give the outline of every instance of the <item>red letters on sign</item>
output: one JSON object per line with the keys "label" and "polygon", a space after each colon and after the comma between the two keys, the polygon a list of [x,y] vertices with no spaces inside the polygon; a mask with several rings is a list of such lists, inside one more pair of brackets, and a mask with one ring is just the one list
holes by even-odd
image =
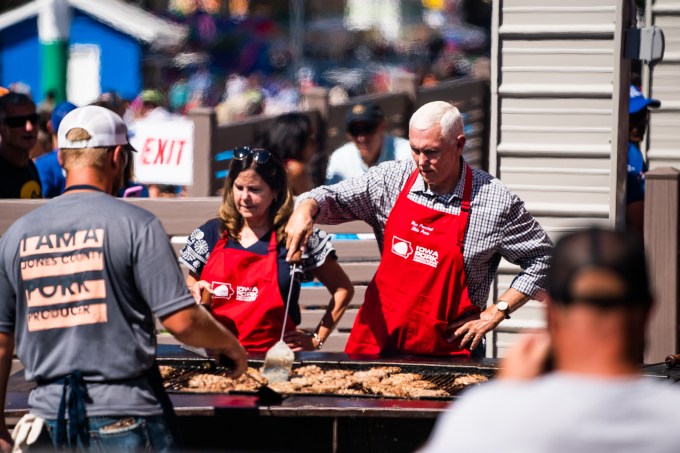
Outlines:
{"label": "red letters on sign", "polygon": [[144,143],[141,154],[141,161],[142,165],[180,165],[182,155],[186,140],[177,140],[148,137]]}

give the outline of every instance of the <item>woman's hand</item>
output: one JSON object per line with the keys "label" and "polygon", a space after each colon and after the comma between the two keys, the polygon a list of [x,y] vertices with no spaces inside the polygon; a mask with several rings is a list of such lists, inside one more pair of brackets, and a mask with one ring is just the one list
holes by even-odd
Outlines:
{"label": "woman's hand", "polygon": [[287,344],[294,352],[307,351],[314,351],[318,345],[314,337],[310,333],[300,330],[296,330],[288,332],[284,336],[284,340]]}
{"label": "woman's hand", "polygon": [[197,303],[201,303],[203,289],[211,294],[213,294],[212,288],[209,282],[203,280],[199,280],[192,284],[190,288],[190,291]]}

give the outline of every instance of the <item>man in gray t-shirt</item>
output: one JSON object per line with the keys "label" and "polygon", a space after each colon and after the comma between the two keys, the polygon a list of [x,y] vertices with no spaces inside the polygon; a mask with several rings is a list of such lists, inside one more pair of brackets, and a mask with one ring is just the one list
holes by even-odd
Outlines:
{"label": "man in gray t-shirt", "polygon": [[[172,436],[163,417],[165,398],[154,361],[156,344],[153,314],[183,343],[212,349],[229,357],[235,362],[235,375],[242,374],[246,365],[245,352],[234,336],[197,305],[187,290],[166,234],[155,215],[109,196],[119,189],[130,148],[124,123],[118,115],[102,107],[87,106],[69,113],[62,121],[59,132],[60,159],[67,172],[66,193],[29,213],[14,223],[0,240],[0,365],[3,371],[0,393],[3,397],[15,340],[17,355],[25,367],[26,378],[39,384],[29,397],[31,413],[46,420],[55,446],[87,447],[88,443],[104,450],[122,448],[120,437],[128,436],[142,449],[147,436],[155,450],[163,451],[172,446]],[[69,430],[65,430],[63,403],[79,402],[86,404],[83,411],[69,412]],[[78,424],[75,415],[87,416],[86,423]],[[7,440],[6,427],[0,427],[0,436]],[[69,398],[62,399],[65,389]]]}

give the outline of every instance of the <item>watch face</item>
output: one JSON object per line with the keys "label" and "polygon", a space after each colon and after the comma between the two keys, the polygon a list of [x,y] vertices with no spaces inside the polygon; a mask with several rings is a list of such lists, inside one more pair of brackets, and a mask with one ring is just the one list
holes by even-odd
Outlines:
{"label": "watch face", "polygon": [[508,310],[509,306],[509,304],[505,301],[500,301],[496,303],[496,305],[499,311],[504,311]]}

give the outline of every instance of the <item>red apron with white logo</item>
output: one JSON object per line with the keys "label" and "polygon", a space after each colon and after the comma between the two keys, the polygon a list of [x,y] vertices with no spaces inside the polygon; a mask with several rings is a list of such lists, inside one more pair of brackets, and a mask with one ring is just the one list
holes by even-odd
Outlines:
{"label": "red apron with white logo", "polygon": [[[223,294],[213,296],[212,310],[215,318],[235,334],[246,349],[253,352],[265,352],[280,339],[283,323],[285,307],[278,284],[276,234],[272,232],[267,255],[263,256],[244,250],[225,248],[227,241],[226,235],[217,242],[201,274],[201,279],[210,283],[213,290]],[[286,320],[286,331],[295,330],[295,325],[289,315]]]}
{"label": "red apron with white logo", "polygon": [[382,259],[376,274],[367,289],[364,302],[357,316],[345,350],[349,354],[380,354],[401,353],[427,355],[470,357],[470,350],[458,348],[459,340],[452,343],[447,342],[446,330],[449,323],[464,315],[481,311],[469,299],[463,260],[463,241],[469,217],[472,177],[471,167],[466,167],[466,181],[460,215],[454,215],[434,210],[409,200],[407,196],[418,175],[417,169],[409,178],[386,222]]}

